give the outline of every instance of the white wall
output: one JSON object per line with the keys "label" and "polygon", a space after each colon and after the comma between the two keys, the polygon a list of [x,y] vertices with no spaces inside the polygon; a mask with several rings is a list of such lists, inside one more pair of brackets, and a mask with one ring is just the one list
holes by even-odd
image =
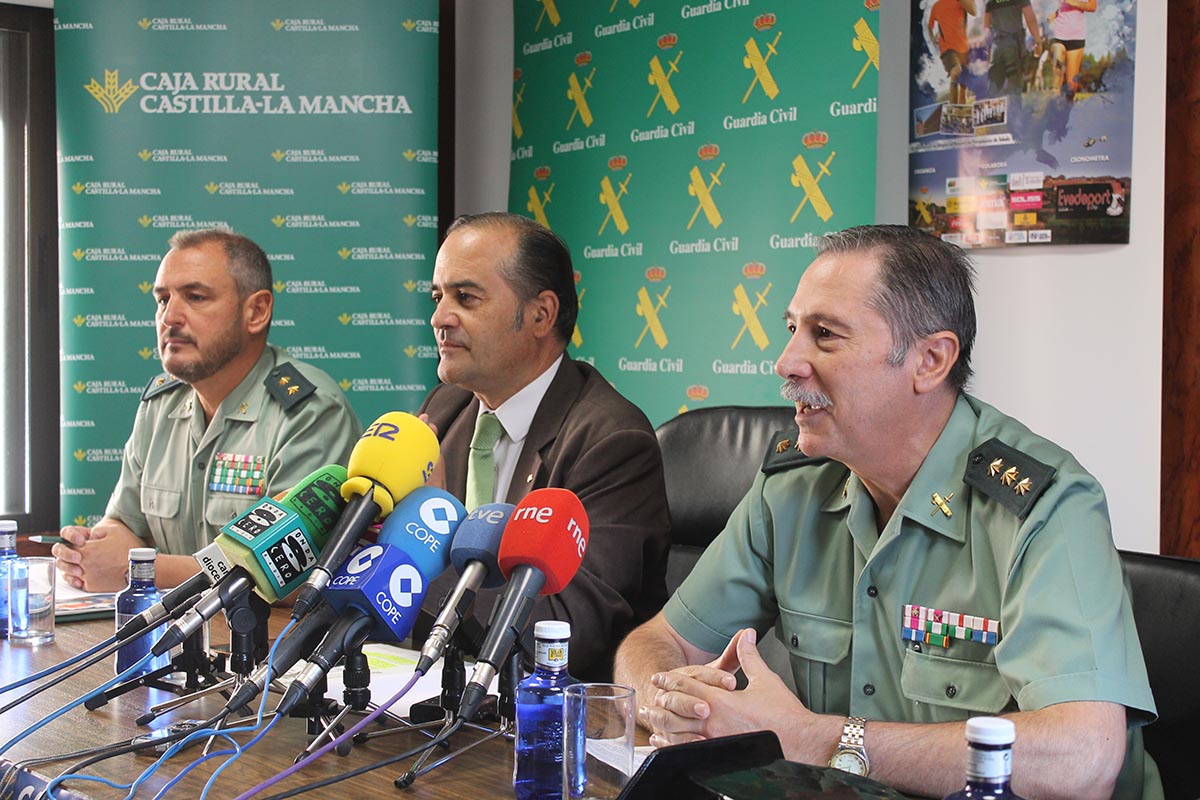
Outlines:
{"label": "white wall", "polygon": [[[1145,0],[1139,4],[1130,245],[1023,248],[977,251],[979,335],[974,356],[976,374],[971,391],[1073,452],[1107,489],[1116,542],[1119,548],[1158,552],[1161,403],[1163,156],[1166,62],[1166,4]],[[506,208],[511,114],[512,0],[458,0],[458,54],[457,211],[468,212]],[[878,220],[903,223],[906,204],[908,3],[904,0],[881,3],[881,46],[886,68],[880,76],[880,148]]]}

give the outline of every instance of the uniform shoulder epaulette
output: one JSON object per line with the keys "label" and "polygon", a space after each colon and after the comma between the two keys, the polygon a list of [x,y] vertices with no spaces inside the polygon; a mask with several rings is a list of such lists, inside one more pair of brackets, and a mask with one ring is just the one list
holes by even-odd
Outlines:
{"label": "uniform shoulder epaulette", "polygon": [[316,386],[301,374],[292,362],[284,362],[273,368],[264,381],[264,385],[271,396],[282,406],[284,411],[289,410],[316,392]]}
{"label": "uniform shoulder epaulette", "polygon": [[969,455],[963,478],[964,482],[998,502],[1021,519],[1025,518],[1037,500],[1048,487],[1056,474],[1056,469],[1033,458],[1005,444],[995,437],[975,448]]}
{"label": "uniform shoulder epaulette", "polygon": [[144,402],[158,395],[169,391],[183,384],[184,382],[164,372],[156,376],[149,381],[141,397],[141,401]]}
{"label": "uniform shoulder epaulette", "polygon": [[794,430],[783,430],[777,432],[773,435],[762,464],[762,473],[771,474],[800,466],[825,462],[826,457],[811,457],[799,450]]}

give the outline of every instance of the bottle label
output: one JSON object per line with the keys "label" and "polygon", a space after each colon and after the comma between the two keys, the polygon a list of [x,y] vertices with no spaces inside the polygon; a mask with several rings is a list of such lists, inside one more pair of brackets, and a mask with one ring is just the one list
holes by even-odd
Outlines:
{"label": "bottle label", "polygon": [[968,780],[980,780],[995,781],[1008,779],[1011,775],[1011,749],[987,750],[974,747],[968,747],[966,772]]}
{"label": "bottle label", "polygon": [[154,581],[155,577],[155,561],[150,560],[148,561],[130,561],[130,581]]}
{"label": "bottle label", "polygon": [[564,640],[546,640],[536,639],[535,644],[535,658],[538,665],[552,669],[559,669],[566,668],[568,663],[568,642]]}
{"label": "bottle label", "polygon": [[17,534],[14,532],[2,532],[0,535],[0,550],[15,550]]}

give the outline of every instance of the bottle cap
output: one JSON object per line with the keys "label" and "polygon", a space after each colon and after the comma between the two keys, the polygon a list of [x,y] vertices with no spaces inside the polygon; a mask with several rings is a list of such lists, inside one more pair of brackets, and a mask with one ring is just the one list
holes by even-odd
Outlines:
{"label": "bottle cap", "polygon": [[16,532],[18,527],[16,521],[10,520],[0,520],[0,533],[12,533]]}
{"label": "bottle cap", "polygon": [[966,738],[968,742],[989,745],[1011,745],[1015,740],[1015,725],[1011,720],[994,717],[976,717],[966,720]]}
{"label": "bottle cap", "polygon": [[534,627],[534,635],[536,639],[549,640],[569,640],[571,631],[570,623],[563,621],[551,620],[537,621]]}
{"label": "bottle cap", "polygon": [[156,556],[156,552],[155,548],[149,547],[138,547],[129,549],[129,559],[132,561],[154,561]]}

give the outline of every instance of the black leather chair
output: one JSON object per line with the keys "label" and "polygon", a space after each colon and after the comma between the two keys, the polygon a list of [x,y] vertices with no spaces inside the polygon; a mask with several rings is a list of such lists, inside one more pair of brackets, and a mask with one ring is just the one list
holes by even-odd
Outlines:
{"label": "black leather chair", "polygon": [[[795,431],[794,407],[717,406],[690,411],[665,422],[655,431],[663,454],[667,497],[672,519],[671,543],[666,578],[668,591],[672,594],[692,569],[706,547],[723,529],[730,514],[749,488],[758,473],[774,432],[790,428]],[[795,686],[787,652],[771,629],[760,639],[759,650],[764,660],[794,692]]]}
{"label": "black leather chair", "polygon": [[1166,798],[1200,798],[1200,772],[1196,767],[1200,746],[1200,682],[1196,678],[1200,662],[1200,627],[1196,622],[1200,609],[1200,560],[1121,551],[1120,556],[1131,587],[1134,616],[1159,717],[1143,730],[1145,748],[1156,761],[1162,776]]}
{"label": "black leather chair", "polygon": [[668,591],[672,593],[689,573],[703,551],[723,528],[731,512],[749,488],[760,468],[772,435],[783,428],[795,428],[794,407],[717,406],[690,411],[665,422],[656,431],[663,457],[667,495],[672,521],[671,543],[667,573]]}

